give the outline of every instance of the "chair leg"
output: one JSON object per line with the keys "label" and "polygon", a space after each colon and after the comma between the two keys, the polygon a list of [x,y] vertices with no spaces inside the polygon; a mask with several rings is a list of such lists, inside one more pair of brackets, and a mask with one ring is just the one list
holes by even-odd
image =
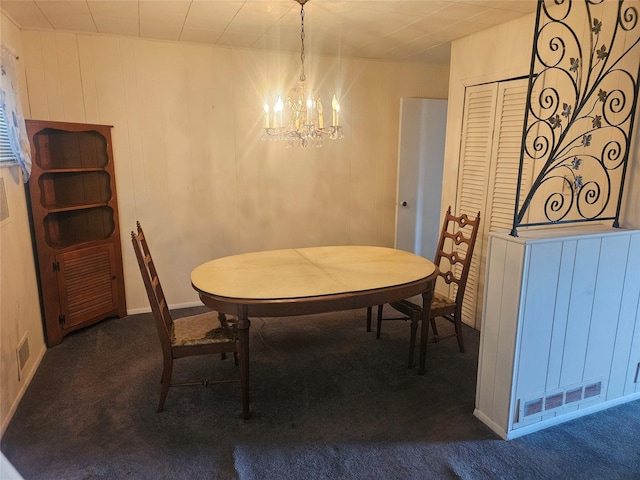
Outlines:
{"label": "chair leg", "polygon": [[465,350],[462,330],[461,313],[458,309],[454,314],[454,325],[460,352],[464,354]]}
{"label": "chair leg", "polygon": [[433,342],[435,343],[439,342],[439,334],[438,334],[436,322],[435,317],[430,317],[430,323],[432,328],[433,334]]}
{"label": "chair leg", "polygon": [[159,402],[157,412],[162,412],[171,382],[172,372],[173,359],[169,358],[165,358],[162,375],[161,382],[161,389]]}
{"label": "chair leg", "polygon": [[251,417],[250,400],[250,378],[249,355],[249,335],[250,321],[247,316],[246,305],[238,319],[239,348],[240,364],[241,401],[242,405],[242,418],[247,420]]}
{"label": "chair leg", "polygon": [[366,330],[367,332],[371,332],[371,327],[372,311],[372,307],[367,307],[367,313],[366,326]]}
{"label": "chair leg", "polygon": [[376,339],[380,339],[382,321],[383,307],[382,303],[381,305],[378,305],[377,320],[377,324]]}
{"label": "chair leg", "polygon": [[415,352],[415,348],[417,333],[417,328],[421,318],[417,318],[415,313],[411,316],[410,323],[411,330],[410,335],[410,343],[408,364],[408,368],[414,368],[415,366],[414,362]]}

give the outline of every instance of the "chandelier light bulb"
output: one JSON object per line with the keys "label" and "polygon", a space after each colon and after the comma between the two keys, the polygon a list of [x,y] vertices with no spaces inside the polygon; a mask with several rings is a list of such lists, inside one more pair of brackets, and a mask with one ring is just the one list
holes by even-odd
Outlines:
{"label": "chandelier light bulb", "polygon": [[278,125],[280,128],[284,127],[282,117],[282,113],[284,105],[284,104],[281,97],[278,97],[278,99],[274,107],[274,128],[278,128]]}
{"label": "chandelier light bulb", "polygon": [[270,124],[269,115],[270,108],[268,104],[266,103],[264,104],[265,118],[265,128],[270,128]]}
{"label": "chandelier light bulb", "polygon": [[311,118],[312,112],[313,102],[311,98],[308,98],[306,103],[307,109],[306,121],[307,125],[310,125],[311,123]]}
{"label": "chandelier light bulb", "polygon": [[338,114],[340,110],[340,106],[336,97],[334,93],[332,100],[333,120],[332,125],[335,126],[339,126],[339,118]]}

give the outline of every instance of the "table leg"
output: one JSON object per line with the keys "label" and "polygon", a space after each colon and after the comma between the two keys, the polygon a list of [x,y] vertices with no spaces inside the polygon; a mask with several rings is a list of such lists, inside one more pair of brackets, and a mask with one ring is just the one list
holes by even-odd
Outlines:
{"label": "table leg", "polygon": [[250,401],[250,379],[249,356],[249,335],[250,321],[247,316],[247,308],[243,307],[237,324],[239,338],[240,372],[242,411],[242,418],[247,419],[251,418]]}
{"label": "table leg", "polygon": [[417,333],[418,323],[421,320],[414,311],[410,317],[411,322],[410,329],[409,355],[408,366],[410,369],[414,368],[415,346]]}
{"label": "table leg", "polygon": [[427,290],[422,295],[423,302],[422,307],[421,335],[420,342],[420,354],[418,374],[421,375],[425,375],[426,355],[427,345],[429,324],[431,305],[433,299],[433,295],[435,282],[431,282]]}

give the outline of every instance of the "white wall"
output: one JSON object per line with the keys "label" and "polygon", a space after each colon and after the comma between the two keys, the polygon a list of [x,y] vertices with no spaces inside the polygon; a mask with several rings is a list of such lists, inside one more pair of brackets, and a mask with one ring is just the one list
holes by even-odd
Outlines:
{"label": "white wall", "polygon": [[620,226],[624,228],[635,229],[640,229],[640,102],[639,106],[634,124],[634,137],[632,140],[632,147],[630,151],[630,159],[626,176],[625,186],[625,192],[621,208]]}
{"label": "white wall", "polygon": [[[4,432],[9,420],[16,408],[46,349],[43,335],[34,259],[31,248],[29,224],[25,198],[25,190],[20,168],[16,166],[0,168],[0,176],[4,181],[7,197],[9,218],[0,223],[0,414],[0,435]],[[22,56],[19,30],[1,14],[0,17],[0,31],[2,43],[18,55]],[[30,356],[19,377],[19,372],[16,348],[26,335],[28,339]],[[26,90],[23,72],[21,68],[22,60],[18,60],[18,70],[20,76],[19,88],[22,95]]]}
{"label": "white wall", "polygon": [[[327,103],[335,88],[341,100],[345,139],[335,143],[327,141],[322,149],[292,149],[260,140],[265,96],[279,90],[284,93],[299,79],[299,56],[119,37],[19,30],[2,14],[2,38],[21,54],[19,65],[24,71],[22,92],[25,118],[114,125],[112,130],[128,312],[148,311],[148,303],[129,239],[136,220],[143,222],[171,307],[197,303],[197,297],[190,285],[189,274],[194,265],[215,257],[254,250],[330,244],[366,244],[392,246],[394,240],[397,145],[400,99],[407,96],[447,98],[448,66],[401,65],[397,63],[307,56],[307,77],[317,83]],[[17,178],[8,183],[13,221],[2,229],[2,346],[1,422],[4,429],[25,385],[15,381],[16,344],[28,330],[33,360],[45,352],[23,186]]]}
{"label": "white wall", "polygon": [[533,32],[535,21],[535,15],[528,15],[452,42],[450,70],[447,125],[447,135],[445,149],[445,162],[443,180],[443,196],[442,205],[456,205],[462,125],[462,118],[464,109],[465,87],[525,76],[529,75]]}
{"label": "white wall", "polygon": [[345,138],[338,142],[327,141],[322,149],[285,149],[280,144],[260,141],[265,97],[276,91],[286,92],[298,80],[299,56],[107,36],[31,31],[22,32],[31,119],[113,124],[113,141],[123,246],[128,311],[139,311],[148,305],[127,234],[139,219],[148,235],[170,304],[186,304],[198,300],[189,282],[190,269],[208,259],[241,252],[285,247],[336,244],[393,245],[394,233],[397,145],[400,98],[404,96],[446,97],[448,68],[335,58],[315,58],[307,54],[309,80],[319,79],[320,92],[328,99],[334,88],[341,100]]}

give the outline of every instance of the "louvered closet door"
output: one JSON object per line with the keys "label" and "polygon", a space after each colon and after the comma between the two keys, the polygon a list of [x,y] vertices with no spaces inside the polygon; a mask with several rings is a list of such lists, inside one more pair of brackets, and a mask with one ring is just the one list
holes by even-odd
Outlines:
{"label": "louvered closet door", "polygon": [[94,319],[106,316],[113,312],[117,311],[119,303],[118,290],[115,285],[117,274],[113,261],[114,254],[112,244],[106,244],[64,253],[55,256],[59,266],[58,283],[61,309],[64,316],[64,328],[68,329]]}
{"label": "louvered closet door", "polygon": [[[463,306],[463,322],[480,329],[487,247],[489,232],[511,230],[513,216],[527,88],[527,80],[523,79],[471,87],[466,92],[458,186],[457,214],[464,213],[474,216],[479,210],[482,217],[468,279]],[[522,180],[529,183],[531,175],[527,166]]]}

